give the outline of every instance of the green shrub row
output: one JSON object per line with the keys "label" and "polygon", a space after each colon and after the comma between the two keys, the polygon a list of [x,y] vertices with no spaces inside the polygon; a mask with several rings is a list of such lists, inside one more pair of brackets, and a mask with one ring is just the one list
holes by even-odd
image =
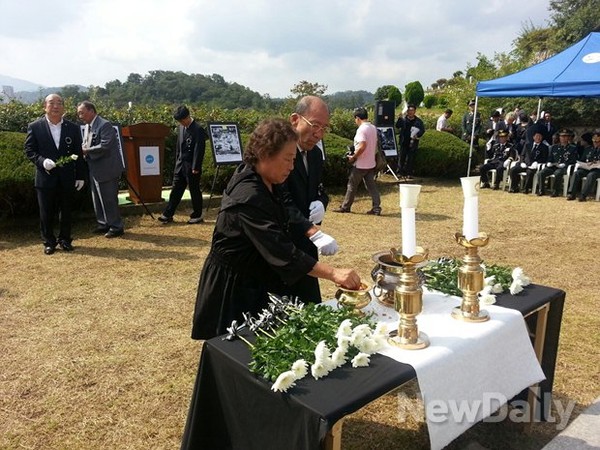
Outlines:
{"label": "green shrub row", "polygon": [[[0,215],[26,215],[35,214],[37,210],[33,181],[35,167],[25,158],[24,149],[25,133],[11,132],[0,132]],[[415,163],[416,174],[423,177],[444,178],[456,178],[465,175],[468,161],[468,145],[453,135],[428,129],[421,140]],[[331,189],[343,190],[347,182],[349,166],[345,157],[346,147],[352,143],[351,139],[330,132],[324,139],[326,153],[324,179],[325,186]],[[213,194],[219,194],[224,189],[235,167],[231,166],[215,166],[210,142],[208,142],[203,166],[202,185],[203,192],[209,192],[214,183]],[[175,130],[167,138],[165,144],[165,158],[162,170],[163,184],[167,186],[171,185],[174,165],[174,149],[176,142]],[[336,121],[344,130],[345,135],[354,135],[355,127],[350,128],[346,122],[352,122],[351,117],[347,111],[345,115],[340,111],[333,111],[332,122]],[[76,198],[76,209],[90,209],[89,192],[86,187]],[[249,136],[249,132],[242,132],[242,145],[246,145]],[[395,158],[389,158],[390,167],[396,168]],[[128,189],[124,178],[121,182],[121,189]]]}

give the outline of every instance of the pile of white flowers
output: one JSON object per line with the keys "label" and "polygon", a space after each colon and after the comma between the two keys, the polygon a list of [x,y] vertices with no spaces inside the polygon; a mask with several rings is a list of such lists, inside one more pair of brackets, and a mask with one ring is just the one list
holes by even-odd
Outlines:
{"label": "pile of white flowers", "polygon": [[[325,341],[320,341],[314,351],[314,361],[310,366],[310,372],[315,380],[326,376],[333,370],[345,364],[350,359],[353,368],[369,366],[370,356],[384,347],[388,336],[385,324],[378,324],[373,331],[368,324],[362,324],[352,328],[352,323],[348,318],[340,324],[336,333],[337,347],[333,352],[328,348]],[[285,392],[296,384],[296,381],[301,379],[307,375],[309,363],[305,360],[301,359],[293,363],[291,370],[281,373],[271,388],[274,392]]]}
{"label": "pile of white flowers", "polygon": [[[479,298],[481,303],[489,305],[496,303],[496,294],[502,293],[504,289],[501,283],[496,281],[496,276],[492,275],[484,279],[485,284],[484,288],[479,294]],[[527,286],[531,283],[531,279],[525,275],[523,269],[519,267],[512,270],[511,276],[512,280],[508,291],[513,295],[516,295],[522,291]]]}

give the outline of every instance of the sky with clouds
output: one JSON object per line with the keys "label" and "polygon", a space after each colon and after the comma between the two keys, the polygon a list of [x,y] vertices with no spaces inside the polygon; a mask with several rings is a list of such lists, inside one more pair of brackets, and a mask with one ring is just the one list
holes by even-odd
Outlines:
{"label": "sky with clouds", "polygon": [[348,90],[364,90],[373,92],[382,85],[396,85],[402,92],[407,83],[417,80],[426,86],[440,78],[448,78],[458,70],[464,71],[468,63],[475,64],[478,52],[492,58],[495,52],[507,52],[525,25],[547,26],[549,0],[470,0],[452,1],[430,0],[411,1],[403,0],[304,0],[291,2],[287,0],[79,0],[0,0],[0,74],[48,86],[72,84],[102,86],[115,79],[125,81],[130,73],[144,75],[153,70],[179,71],[206,75],[221,74],[227,82],[236,82],[262,94],[278,97],[289,97],[291,88],[301,80],[328,85],[327,94]]}

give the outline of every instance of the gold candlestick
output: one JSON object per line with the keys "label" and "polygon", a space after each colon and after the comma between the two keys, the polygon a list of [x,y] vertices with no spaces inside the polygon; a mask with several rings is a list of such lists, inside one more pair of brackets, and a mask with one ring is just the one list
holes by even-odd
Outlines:
{"label": "gold candlestick", "polygon": [[461,233],[456,233],[455,237],[458,243],[465,248],[465,255],[463,259],[463,266],[459,269],[458,278],[458,285],[463,293],[463,299],[460,307],[455,307],[452,312],[452,317],[456,319],[471,322],[483,322],[489,320],[489,315],[487,311],[480,309],[478,293],[484,288],[484,270],[481,264],[482,261],[478,254],[478,248],[488,245],[489,237],[484,233],[479,233],[478,237],[468,240]]}
{"label": "gold candlestick", "polygon": [[423,303],[422,298],[422,291],[419,277],[416,271],[419,266],[426,261],[427,253],[424,249],[417,247],[416,254],[410,257],[403,255],[395,249],[391,248],[391,253],[394,260],[402,265],[402,271],[399,278],[399,282],[395,289],[395,308],[398,312],[400,317],[398,329],[392,332],[388,340],[393,345],[405,349],[412,350],[425,348],[429,345],[429,341],[426,335],[418,330],[416,317],[422,310]]}

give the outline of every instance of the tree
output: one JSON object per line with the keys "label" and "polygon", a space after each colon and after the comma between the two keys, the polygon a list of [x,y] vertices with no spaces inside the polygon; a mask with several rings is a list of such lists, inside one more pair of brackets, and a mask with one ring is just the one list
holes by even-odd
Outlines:
{"label": "tree", "polygon": [[600,8],[598,8],[598,0],[551,0],[549,10],[552,11],[551,18],[552,26],[555,30],[552,41],[553,41],[556,53],[579,41],[593,31],[600,31]]}
{"label": "tree", "polygon": [[385,85],[378,88],[377,89],[374,95],[374,99],[378,101],[383,100],[387,100],[394,101],[396,105],[400,105],[402,101],[402,94],[400,90],[396,86],[390,85]]}
{"label": "tree", "polygon": [[420,105],[424,98],[424,89],[419,81],[416,81],[409,83],[405,86],[405,90],[404,94],[405,100],[408,104],[412,104],[417,106]]}
{"label": "tree", "polygon": [[297,98],[299,98],[308,95],[322,96],[327,90],[328,86],[317,83],[311,83],[305,80],[302,80],[293,87],[290,91]]}

